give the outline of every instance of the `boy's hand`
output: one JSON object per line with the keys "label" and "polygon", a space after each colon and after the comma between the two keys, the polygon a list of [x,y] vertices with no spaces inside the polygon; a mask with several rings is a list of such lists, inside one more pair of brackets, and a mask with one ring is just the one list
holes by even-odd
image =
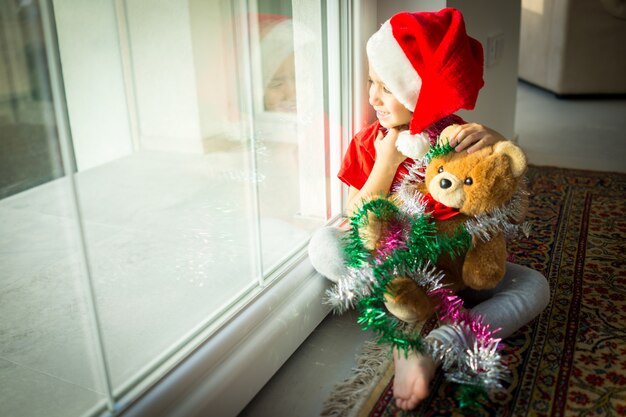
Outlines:
{"label": "boy's hand", "polygon": [[492,145],[502,140],[506,140],[501,134],[494,130],[478,123],[467,123],[469,124],[459,125],[455,131],[450,135],[450,145],[458,152],[465,150],[469,153],[474,152],[486,146]]}
{"label": "boy's hand", "polygon": [[390,128],[385,136],[382,132],[379,132],[375,141],[374,145],[376,152],[376,161],[384,163],[391,167],[398,167],[406,158],[406,156],[399,152],[396,147],[396,141],[400,131],[396,128]]}

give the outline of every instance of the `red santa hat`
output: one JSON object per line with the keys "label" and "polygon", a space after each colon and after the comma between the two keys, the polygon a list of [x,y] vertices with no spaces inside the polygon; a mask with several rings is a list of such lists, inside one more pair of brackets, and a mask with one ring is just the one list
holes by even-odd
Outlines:
{"label": "red santa hat", "polygon": [[479,41],[467,35],[463,18],[458,10],[451,8],[445,8],[437,12],[402,12],[395,15],[383,24],[381,28],[367,42],[367,53],[370,66],[393,95],[408,109],[413,112],[410,128],[410,134],[418,134],[430,125],[460,109],[474,109],[479,90],[484,86],[483,75],[483,50]]}

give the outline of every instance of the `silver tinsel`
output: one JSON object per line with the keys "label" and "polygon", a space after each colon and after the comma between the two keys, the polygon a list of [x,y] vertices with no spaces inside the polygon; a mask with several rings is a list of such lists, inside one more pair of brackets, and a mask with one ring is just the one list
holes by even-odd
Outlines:
{"label": "silver tinsel", "polygon": [[397,192],[401,189],[409,187],[417,183],[423,183],[425,175],[425,169],[429,162],[425,157],[420,159],[416,160],[411,164],[405,162],[404,165],[408,172],[402,179],[401,183],[392,191]]}
{"label": "silver tinsel", "polygon": [[[349,309],[355,308],[360,299],[370,295],[372,291],[372,284],[376,281],[371,267],[362,267],[360,268],[348,268],[347,275],[326,291],[326,297],[323,303],[331,305],[335,313],[343,313]],[[416,270],[406,271],[402,271],[394,270],[394,275],[400,275],[405,276],[413,280],[427,292],[435,291],[443,287],[442,281],[444,276],[443,272],[439,270],[429,260],[422,267]]]}
{"label": "silver tinsel", "polygon": [[395,196],[396,202],[402,212],[409,216],[416,217],[424,214],[426,205],[423,199],[423,194],[417,190],[417,184],[424,182],[424,173],[422,172],[427,163],[424,159],[420,159],[411,164],[405,163],[408,172],[403,178],[399,185],[394,188],[393,192]]}
{"label": "silver tinsel", "polygon": [[426,203],[423,199],[423,194],[415,188],[412,189],[408,187],[400,187],[395,195],[398,200],[396,202],[401,211],[407,215],[413,217],[418,217],[425,214],[426,207]]}
{"label": "silver tinsel", "polygon": [[510,239],[523,235],[528,238],[530,231],[530,225],[527,221],[516,225],[515,220],[521,218],[523,207],[523,202],[528,193],[520,186],[516,190],[511,199],[504,205],[470,219],[465,222],[465,228],[472,237],[473,241],[487,241],[500,232],[504,233],[505,238]]}
{"label": "silver tinsel", "polygon": [[421,267],[414,270],[400,271],[401,275],[409,278],[414,281],[428,293],[435,291],[443,287],[442,281],[445,274],[429,261],[428,261]]}
{"label": "silver tinsel", "polygon": [[348,273],[331,288],[326,291],[326,298],[323,303],[331,305],[335,313],[342,313],[350,309],[355,307],[360,299],[367,296],[371,293],[371,287],[375,280],[373,270],[369,267],[363,267],[361,268],[348,268]]}
{"label": "silver tinsel", "polygon": [[480,386],[490,389],[502,388],[501,382],[509,379],[509,370],[502,362],[498,349],[500,339],[488,338],[484,341],[477,340],[469,325],[465,323],[454,323],[449,325],[454,331],[455,340],[444,343],[434,338],[426,337],[424,341],[427,353],[431,355],[434,361],[441,364],[448,380],[459,384]]}

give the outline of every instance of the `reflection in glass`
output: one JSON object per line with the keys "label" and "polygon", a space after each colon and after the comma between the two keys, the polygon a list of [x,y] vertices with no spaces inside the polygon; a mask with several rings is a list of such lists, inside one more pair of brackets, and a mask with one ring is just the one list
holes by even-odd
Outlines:
{"label": "reflection in glass", "polygon": [[59,177],[63,175],[57,136],[48,82],[45,49],[38,9],[34,4],[20,7],[17,1],[7,1],[0,4],[0,173],[0,198],[6,197]]}
{"label": "reflection in glass", "polygon": [[292,20],[286,16],[263,14],[258,16],[260,33],[262,72],[264,99],[264,110],[269,111],[293,112],[297,110],[296,100],[293,25]]}

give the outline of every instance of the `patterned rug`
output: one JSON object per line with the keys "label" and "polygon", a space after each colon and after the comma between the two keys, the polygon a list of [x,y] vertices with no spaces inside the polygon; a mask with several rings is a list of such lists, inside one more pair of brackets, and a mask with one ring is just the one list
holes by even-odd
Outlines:
{"label": "patterned rug", "polygon": [[[511,367],[512,379],[502,391],[492,396],[479,412],[472,412],[472,417],[487,417],[556,416],[563,417],[626,416],[626,175],[531,166],[528,173],[531,196],[530,210],[527,219],[533,226],[531,238],[515,241],[509,246],[515,262],[540,271],[548,278],[552,292],[551,303],[538,318],[505,340],[504,357]],[[325,408],[324,415],[349,416],[461,416],[454,399],[454,385],[447,382],[440,371],[431,385],[431,396],[412,412],[404,413],[396,408],[393,399],[393,363],[386,348],[369,344],[357,365],[357,376],[339,385]],[[423,333],[427,333],[434,324],[432,320],[424,324]],[[358,368],[367,363],[368,370]]]}

